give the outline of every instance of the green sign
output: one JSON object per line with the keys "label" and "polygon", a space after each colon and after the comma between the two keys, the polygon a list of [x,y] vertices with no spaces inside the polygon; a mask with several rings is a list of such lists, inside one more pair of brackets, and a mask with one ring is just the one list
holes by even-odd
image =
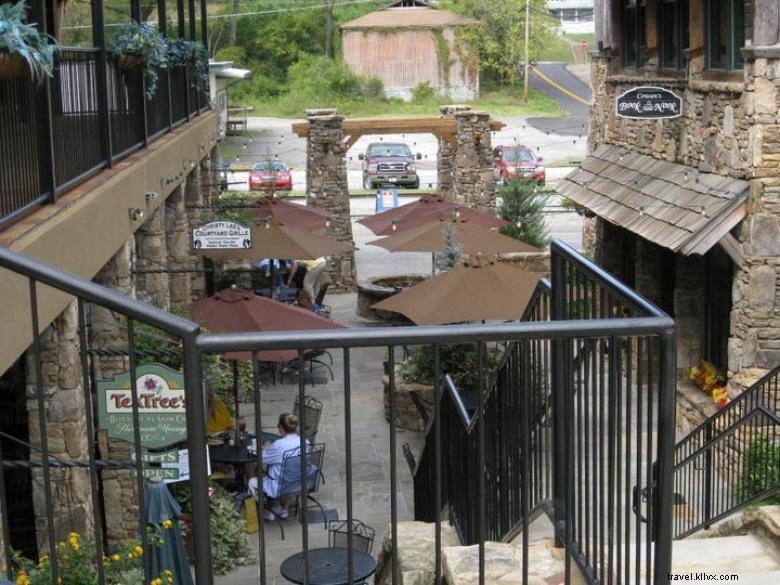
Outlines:
{"label": "green sign", "polygon": [[[182,373],[160,364],[140,365],[136,369],[136,401],[138,407],[141,445],[150,448],[161,447],[182,440],[186,437],[186,417],[184,383]],[[106,429],[109,437],[134,442],[132,397],[129,371],[118,374],[109,380],[97,381],[98,420],[100,428]]]}

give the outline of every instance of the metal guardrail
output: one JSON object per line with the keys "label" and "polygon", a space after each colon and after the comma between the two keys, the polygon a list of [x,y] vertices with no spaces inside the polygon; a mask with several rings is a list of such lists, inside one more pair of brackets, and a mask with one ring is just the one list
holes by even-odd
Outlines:
{"label": "metal guardrail", "polygon": [[[615,425],[621,414],[635,415],[649,434],[647,451],[637,458],[641,468],[658,456],[662,489],[656,490],[658,530],[655,549],[642,567],[660,585],[671,567],[671,465],[674,418],[674,384],[673,321],[562,243],[553,243],[553,279],[543,284],[526,322],[495,324],[264,333],[202,334],[196,324],[0,247],[0,265],[27,279],[34,341],[29,351],[36,379],[34,393],[39,419],[43,501],[47,511],[43,541],[53,543],[60,535],[54,519],[59,510],[53,499],[45,404],[48,397],[42,381],[38,291],[43,284],[73,295],[76,299],[88,445],[95,445],[90,365],[100,358],[100,337],[90,328],[90,304],[110,309],[126,342],[130,379],[135,379],[141,353],[137,347],[138,322],[160,329],[171,341],[169,349],[179,350],[185,378],[189,459],[191,475],[195,574],[197,585],[213,584],[206,471],[205,436],[206,421],[201,370],[203,357],[230,351],[297,350],[302,374],[305,350],[337,349],[342,360],[346,520],[354,519],[351,361],[355,348],[387,347],[390,364],[389,416],[391,583],[401,582],[398,555],[399,481],[397,470],[397,406],[394,362],[395,346],[431,344],[438,348],[455,343],[474,343],[482,356],[487,342],[500,342],[509,348],[494,383],[479,361],[477,402],[472,414],[460,403],[451,383],[446,394],[438,393],[434,406],[432,453],[425,454],[433,510],[440,510],[445,498],[452,502],[453,521],[462,535],[480,545],[480,580],[484,583],[484,542],[513,527],[508,520],[527,522],[529,509],[544,504],[553,517],[559,541],[566,544],[566,579],[571,582],[573,560],[593,583],[629,566],[612,547],[628,546],[627,533],[615,529],[613,516],[626,513],[626,485],[615,478],[626,465],[627,453],[617,447],[628,428]],[[103,584],[103,504],[99,481],[99,460],[90,448],[88,462],[90,504],[97,545],[96,571]],[[135,500],[138,505],[138,534],[144,546],[148,545],[143,502],[143,479],[137,390],[131,385]],[[594,296],[595,314],[606,318],[554,319],[571,311],[580,289]],[[471,477],[463,488],[447,487],[449,466],[462,461],[470,466]],[[659,397],[640,415],[628,405],[632,387],[639,396]],[[260,433],[259,369],[253,368],[256,433]],[[306,555],[311,547],[304,496],[301,545]],[[602,340],[589,359],[576,360],[587,340]],[[632,375],[631,355],[644,359],[645,374]],[[261,538],[260,583],[266,583],[265,538]],[[435,515],[437,544],[441,542],[441,517]],[[299,400],[305,400],[303,374],[298,379]],[[0,486],[0,509],[8,510],[5,491]],[[590,546],[594,538],[610,543],[596,550]],[[615,316],[615,307],[627,309],[633,316]],[[437,583],[441,583],[441,561],[437,547]],[[56,578],[56,546],[49,550]],[[437,366],[434,379],[443,380],[446,373]],[[539,393],[520,392],[528,387],[539,388]],[[260,535],[265,530],[260,514]],[[456,436],[458,426],[467,432]],[[590,460],[583,447],[594,454]],[[523,531],[527,553],[527,530]]]}

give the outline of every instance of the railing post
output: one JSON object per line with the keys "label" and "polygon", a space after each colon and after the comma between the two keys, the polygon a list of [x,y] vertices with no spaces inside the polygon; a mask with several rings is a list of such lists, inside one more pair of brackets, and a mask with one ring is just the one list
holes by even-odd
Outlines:
{"label": "railing post", "polygon": [[[178,16],[177,21],[179,38],[185,39],[186,37],[185,6],[185,0],[177,0],[177,6]],[[186,120],[189,122],[191,118],[190,109],[189,77],[188,75],[189,71],[187,64],[184,69],[184,76],[185,80],[184,87],[184,94],[186,114]]]}
{"label": "railing post", "polygon": [[[141,76],[141,89],[142,93],[141,100],[141,108],[143,121],[144,141],[144,146],[149,146],[148,114],[147,109],[146,84],[144,76]],[[131,0],[131,19],[140,24],[142,13],[141,11],[140,0]]]}
{"label": "railing post", "polygon": [[184,377],[188,416],[188,445],[192,492],[192,500],[195,576],[197,585],[213,585],[210,528],[210,507],[208,495],[208,481],[205,445],[206,445],[206,420],[201,375],[200,354],[196,346],[197,333],[192,332],[183,337]]}
{"label": "railing post", "polygon": [[654,577],[654,585],[666,585],[672,564],[673,515],[674,462],[676,415],[676,336],[673,327],[660,336],[660,366],[658,418],[659,422],[658,433],[658,474],[654,518],[656,525],[655,535],[656,539]]}
{"label": "railing post", "polygon": [[[714,468],[713,465],[713,447],[706,450],[705,459],[705,472],[704,503],[703,524],[705,528],[709,528],[709,522],[712,517],[712,501],[713,479]],[[713,438],[713,424],[706,421],[704,431],[704,439],[703,444],[708,446]]]}
{"label": "railing post", "polygon": [[[36,122],[39,178],[43,192],[50,191],[50,202],[56,202],[56,177],[54,147],[53,119],[51,99],[51,78],[46,77],[42,87],[34,89],[36,98]],[[43,2],[41,6],[41,20],[39,26],[43,32],[50,32],[47,28],[45,23],[50,22],[47,12],[47,3]],[[54,59],[56,64],[54,72],[55,79],[59,74],[59,56]]]}
{"label": "railing post", "polygon": [[106,161],[106,166],[110,168],[113,164],[112,139],[108,97],[107,64],[107,57],[105,39],[103,7],[103,0],[93,0],[92,11],[93,44],[99,49],[96,66],[97,70],[97,86],[100,122],[100,138]]}
{"label": "railing post", "polygon": [[[567,472],[566,460],[567,452],[566,448],[565,403],[566,397],[565,386],[566,374],[564,370],[564,348],[562,339],[552,340],[551,388],[552,394],[553,426],[552,489],[556,545],[563,546],[562,532],[567,512],[566,508]],[[563,257],[552,247],[551,252],[551,321],[562,320],[564,316],[565,267]]]}
{"label": "railing post", "polygon": [[[164,71],[167,81],[167,99],[168,121],[168,132],[172,131],[173,121],[173,114],[172,105],[173,93],[172,91],[170,65]],[[166,4],[165,0],[157,0],[157,8],[159,21],[160,31],[163,36],[167,38],[167,21]]]}

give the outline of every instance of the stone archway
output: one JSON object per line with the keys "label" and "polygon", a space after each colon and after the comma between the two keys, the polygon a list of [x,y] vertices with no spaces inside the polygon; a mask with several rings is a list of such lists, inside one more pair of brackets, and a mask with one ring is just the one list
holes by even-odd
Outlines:
{"label": "stone archway", "polygon": [[[345,118],[332,108],[306,110],[307,121],[293,124],[292,129],[298,136],[307,138],[307,202],[331,211],[332,219],[328,234],[338,240],[353,243],[347,178],[346,153],[362,135],[388,133],[393,134],[433,133],[439,140],[437,163],[439,195],[482,210],[495,209],[495,184],[492,173],[493,163],[491,132],[503,128],[504,123],[491,119],[489,113],[474,111],[468,106],[453,105],[441,107],[441,116],[390,118]],[[353,291],[356,287],[354,252],[332,256],[327,269],[333,288],[340,291]]]}

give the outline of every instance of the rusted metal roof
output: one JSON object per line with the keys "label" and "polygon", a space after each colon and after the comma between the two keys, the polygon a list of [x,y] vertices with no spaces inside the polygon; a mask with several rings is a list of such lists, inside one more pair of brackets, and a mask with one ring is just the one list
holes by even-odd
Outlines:
{"label": "rusted metal roof", "polygon": [[406,28],[421,28],[465,26],[476,24],[476,20],[448,11],[426,6],[401,6],[392,5],[340,25],[343,30],[353,29]]}
{"label": "rusted metal roof", "polygon": [[625,228],[654,243],[685,255],[704,254],[746,216],[748,182],[711,173],[703,173],[691,167],[661,160],[613,145],[602,145],[575,170],[568,175],[557,189],[560,194],[587,208],[603,219]]}

